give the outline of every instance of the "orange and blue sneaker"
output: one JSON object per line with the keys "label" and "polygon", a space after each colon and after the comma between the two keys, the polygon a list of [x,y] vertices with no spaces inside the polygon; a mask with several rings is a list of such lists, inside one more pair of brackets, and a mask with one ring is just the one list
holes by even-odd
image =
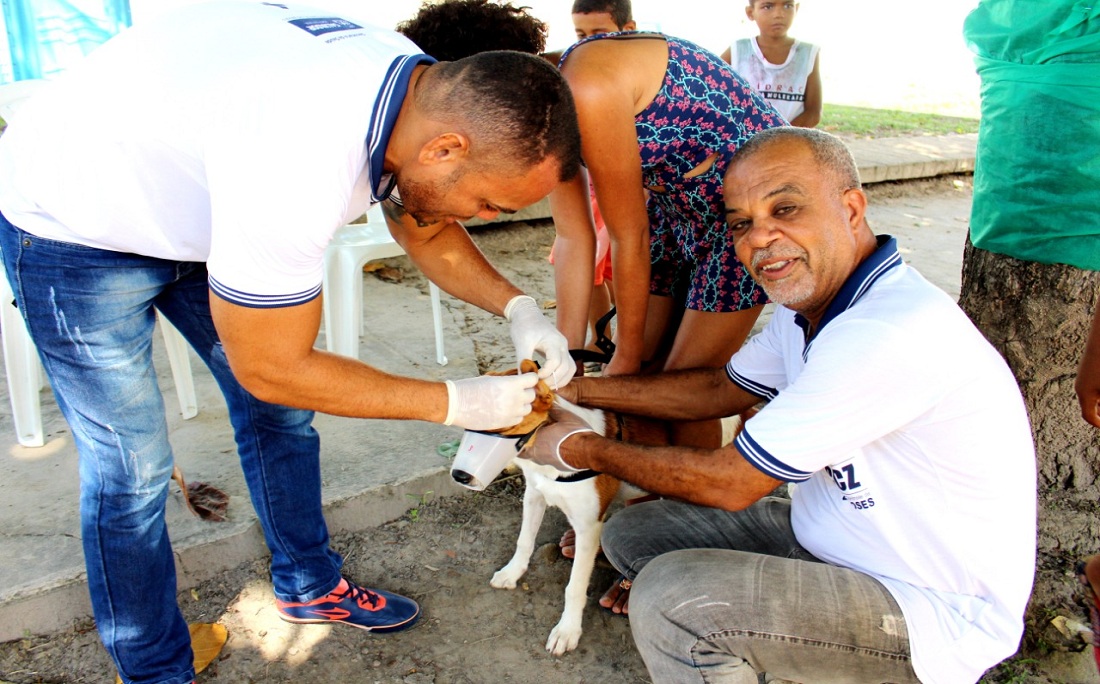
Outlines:
{"label": "orange and blue sneaker", "polygon": [[276,605],[280,618],[287,622],[303,624],[316,623],[341,623],[369,631],[381,633],[401,631],[413,626],[420,616],[420,607],[415,601],[403,596],[380,590],[370,589],[358,586],[342,578],[340,584],[328,594],[308,602],[288,602],[277,600]]}

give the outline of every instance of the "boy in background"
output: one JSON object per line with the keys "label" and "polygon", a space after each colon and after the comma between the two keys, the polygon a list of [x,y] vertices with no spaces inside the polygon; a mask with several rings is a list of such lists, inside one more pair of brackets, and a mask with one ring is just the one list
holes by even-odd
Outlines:
{"label": "boy in background", "polygon": [[632,17],[632,9],[630,0],[575,0],[572,7],[572,17],[578,41],[591,36],[615,32],[636,30],[636,24]]}
{"label": "boy in background", "polygon": [[759,34],[756,39],[748,38],[736,40],[721,56],[792,125],[811,128],[819,123],[822,110],[822,88],[819,70],[819,46],[799,41],[788,33],[799,8],[799,4],[790,0],[750,0],[745,10],[746,16],[758,26]]}

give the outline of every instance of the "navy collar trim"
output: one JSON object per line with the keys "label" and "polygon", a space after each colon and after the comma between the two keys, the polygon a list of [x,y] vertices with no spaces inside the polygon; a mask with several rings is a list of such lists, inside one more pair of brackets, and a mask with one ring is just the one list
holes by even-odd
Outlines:
{"label": "navy collar trim", "polygon": [[[851,307],[873,286],[875,282],[887,272],[903,263],[895,237],[888,235],[880,235],[876,237],[878,248],[854,270],[827,307],[826,311],[813,335],[808,335],[803,357],[807,356],[812,341],[829,322]],[[809,329],[809,321],[800,314],[795,313],[794,321],[806,334]]]}
{"label": "navy collar trim", "polygon": [[366,141],[369,160],[372,202],[378,202],[388,197],[393,190],[397,179],[392,174],[386,174],[383,169],[384,159],[387,146],[405,96],[408,90],[413,70],[419,65],[436,63],[436,59],[424,54],[399,56],[391,64],[381,86],[372,114],[369,131]]}

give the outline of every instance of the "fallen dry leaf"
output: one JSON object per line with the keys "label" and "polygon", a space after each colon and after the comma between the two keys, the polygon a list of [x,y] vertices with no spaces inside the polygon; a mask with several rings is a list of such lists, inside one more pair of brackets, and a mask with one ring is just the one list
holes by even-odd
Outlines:
{"label": "fallen dry leaf", "polygon": [[366,273],[371,273],[379,270],[386,267],[384,263],[377,261],[367,262],[363,267],[363,271]]}
{"label": "fallen dry leaf", "polygon": [[229,498],[227,494],[209,484],[201,482],[186,483],[178,466],[174,466],[172,476],[180,488],[187,508],[202,520],[213,522],[223,522],[227,520],[226,515]]}
{"label": "fallen dry leaf", "polygon": [[374,275],[379,278],[388,282],[400,283],[404,277],[404,273],[398,268],[385,266],[374,271]]}
{"label": "fallen dry leaf", "polygon": [[[205,670],[214,659],[219,655],[227,640],[228,634],[226,627],[217,623],[193,623],[188,625],[194,657],[193,664],[196,674]],[[122,684],[121,678],[116,675],[116,684]]]}
{"label": "fallen dry leaf", "polygon": [[217,623],[194,623],[189,625],[194,655],[194,665],[196,673],[202,672],[219,654],[227,641],[228,635],[226,627]]}

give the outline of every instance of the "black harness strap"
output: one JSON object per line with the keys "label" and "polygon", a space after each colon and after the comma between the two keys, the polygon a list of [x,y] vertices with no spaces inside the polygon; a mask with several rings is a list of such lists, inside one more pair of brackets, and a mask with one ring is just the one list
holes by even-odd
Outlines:
{"label": "black harness strap", "polygon": [[617,313],[614,307],[598,320],[595,326],[596,338],[594,343],[599,351],[584,349],[570,349],[569,353],[575,361],[600,363],[609,364],[615,350],[615,342],[606,335],[607,326]]}

